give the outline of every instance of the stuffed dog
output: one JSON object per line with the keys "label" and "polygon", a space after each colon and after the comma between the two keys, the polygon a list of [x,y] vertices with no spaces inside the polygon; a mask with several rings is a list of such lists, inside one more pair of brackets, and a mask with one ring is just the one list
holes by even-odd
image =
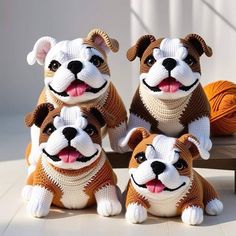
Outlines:
{"label": "stuffed dog", "polygon": [[[126,124],[127,116],[125,108],[121,99],[110,80],[110,72],[107,59],[108,51],[117,52],[119,48],[119,44],[116,40],[109,37],[107,33],[99,29],[95,29],[90,32],[86,38],[80,38],[70,41],[65,41],[57,42],[53,37],[41,37],[35,44],[32,51],[28,54],[27,59],[28,63],[32,65],[37,61],[40,65],[44,65],[45,86],[38,100],[38,104],[48,102],[52,103],[55,107],[62,105],[82,105],[89,107],[96,108],[99,113],[101,113],[107,125],[111,146],[116,151],[122,151],[118,146],[117,142],[126,129]],[[38,146],[38,140],[39,130],[34,124],[31,129],[31,145],[28,149],[29,160],[32,165],[36,164],[40,153]]]}
{"label": "stuffed dog", "polygon": [[35,217],[41,217],[45,216],[49,213],[50,205],[53,204],[57,206],[72,209],[81,209],[91,205],[97,202],[97,213],[103,216],[107,216],[119,214],[121,210],[121,206],[116,194],[116,177],[111,167],[101,146],[101,124],[90,112],[82,111],[78,106],[53,108],[55,107],[49,103],[42,103],[34,111],[26,116],[26,123],[30,128],[33,124],[40,128],[39,142],[42,153],[35,170],[27,177],[27,185],[23,188],[22,195],[24,199],[29,201],[27,209],[30,214]]}
{"label": "stuffed dog", "polygon": [[127,51],[127,58],[132,62],[136,57],[140,57],[140,84],[134,96],[130,109],[130,115],[128,129],[130,130],[135,127],[144,127],[154,133],[162,133],[168,136],[176,137],[184,133],[190,133],[197,137],[201,144],[205,149],[210,150],[212,145],[210,138],[210,125],[209,120],[210,110],[208,101],[200,83],[201,72],[200,65],[200,57],[204,52],[209,58],[212,54],[212,50],[198,34],[191,34],[183,38],[177,38],[173,39],[165,38],[156,39],[151,35],[143,35],[136,43],[136,44]]}
{"label": "stuffed dog", "polygon": [[179,138],[173,138],[162,135],[150,134],[145,128],[139,128],[131,130],[124,142],[126,142],[133,151],[129,166],[130,181],[128,185],[126,203],[126,219],[132,223],[139,223],[144,222],[147,218],[147,212],[160,217],[171,217],[181,215],[182,221],[187,224],[193,225],[200,224],[203,220],[203,210],[205,209],[206,213],[210,215],[218,215],[223,209],[223,205],[213,187],[201,176],[193,169],[192,164],[193,160],[197,158],[200,154],[202,156],[209,155],[208,151],[202,149],[197,139],[190,134],[183,135]]}

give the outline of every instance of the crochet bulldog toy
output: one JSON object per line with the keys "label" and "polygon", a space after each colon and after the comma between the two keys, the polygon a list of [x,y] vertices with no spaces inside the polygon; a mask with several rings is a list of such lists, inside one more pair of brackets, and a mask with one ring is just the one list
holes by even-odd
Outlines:
{"label": "crochet bulldog toy", "polygon": [[208,151],[202,149],[197,139],[190,134],[186,134],[178,138],[173,138],[162,135],[151,134],[143,128],[139,128],[131,130],[123,142],[128,144],[133,151],[129,166],[130,181],[128,185],[126,203],[126,219],[132,223],[139,223],[144,222],[147,218],[147,212],[159,217],[171,217],[181,215],[182,221],[187,224],[193,225],[200,224],[203,220],[203,210],[210,215],[216,215],[222,212],[223,205],[213,187],[201,176],[192,168],[192,162],[200,155],[205,156],[209,155]]}
{"label": "crochet bulldog toy", "polygon": [[129,126],[129,130],[134,127],[144,127],[154,133],[162,133],[166,135],[176,137],[184,133],[190,133],[197,137],[204,149],[210,150],[212,145],[210,138],[209,112],[209,104],[201,85],[200,84],[201,71],[200,66],[200,57],[205,53],[209,58],[212,54],[212,50],[198,34],[191,34],[183,38],[177,38],[173,39],[165,38],[156,39],[151,35],[145,35],[140,38],[133,47],[130,48],[127,53],[127,58],[132,62],[136,57],[140,57],[140,84],[133,98],[130,110]]}
{"label": "crochet bulldog toy", "polygon": [[[35,44],[32,51],[28,54],[27,59],[28,63],[32,65],[37,61],[40,65],[44,65],[45,86],[38,100],[38,104],[48,102],[52,103],[55,107],[62,105],[82,105],[88,107],[96,108],[97,112],[101,113],[107,125],[111,146],[116,151],[122,151],[118,145],[118,141],[121,136],[126,130],[126,124],[127,116],[125,108],[121,99],[110,80],[110,72],[107,59],[108,51],[117,52],[119,48],[119,44],[116,40],[109,37],[107,33],[99,29],[95,29],[90,32],[86,38],[80,38],[70,41],[65,41],[57,42],[53,37],[41,37]],[[31,129],[31,144],[28,148],[27,152],[29,156],[29,161],[31,165],[36,165],[40,152],[38,146],[39,129],[34,124]]]}
{"label": "crochet bulldog toy", "polygon": [[101,146],[101,125],[96,118],[89,113],[81,110],[78,106],[54,108],[52,104],[48,103],[44,103],[39,105],[34,111],[26,116],[26,123],[30,128],[33,124],[40,128],[39,142],[42,153],[35,170],[27,177],[27,185],[23,188],[22,195],[24,199],[29,201],[27,209],[30,214],[35,217],[41,217],[45,216],[49,213],[50,205],[53,204],[57,206],[72,209],[81,209],[97,203],[97,213],[103,216],[109,216],[119,214],[121,210],[121,205],[116,194],[116,177],[111,167]]}

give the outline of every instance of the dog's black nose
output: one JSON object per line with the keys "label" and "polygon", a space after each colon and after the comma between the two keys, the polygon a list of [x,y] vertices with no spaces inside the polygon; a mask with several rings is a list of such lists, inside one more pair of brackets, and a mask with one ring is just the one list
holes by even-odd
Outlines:
{"label": "dog's black nose", "polygon": [[77,130],[75,128],[71,127],[67,127],[65,128],[64,128],[62,132],[65,137],[68,141],[70,141],[76,136],[77,132]]}
{"label": "dog's black nose", "polygon": [[174,69],[175,68],[177,63],[175,59],[171,58],[167,58],[163,60],[162,64],[166,69],[166,70],[170,71]]}
{"label": "dog's black nose", "polygon": [[73,61],[69,62],[69,63],[67,67],[72,73],[76,75],[78,73],[82,70],[83,66],[82,62],[78,61]]}
{"label": "dog's black nose", "polygon": [[157,176],[162,173],[163,173],[166,168],[166,165],[164,163],[157,161],[155,161],[151,163],[151,166],[153,171],[156,175]]}

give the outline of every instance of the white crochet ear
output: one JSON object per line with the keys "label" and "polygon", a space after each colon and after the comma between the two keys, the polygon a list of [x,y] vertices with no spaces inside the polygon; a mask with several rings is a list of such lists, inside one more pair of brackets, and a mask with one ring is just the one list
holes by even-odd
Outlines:
{"label": "white crochet ear", "polygon": [[27,55],[27,61],[29,65],[33,65],[37,60],[38,64],[43,65],[45,61],[46,56],[50,49],[56,44],[56,40],[55,39],[51,37],[46,36],[44,37],[40,37],[42,38],[38,39],[34,46],[32,51]]}

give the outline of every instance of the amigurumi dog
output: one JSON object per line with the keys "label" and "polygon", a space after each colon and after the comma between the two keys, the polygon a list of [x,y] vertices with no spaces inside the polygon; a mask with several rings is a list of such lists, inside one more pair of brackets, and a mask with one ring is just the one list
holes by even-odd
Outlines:
{"label": "amigurumi dog", "polygon": [[51,204],[61,207],[72,209],[81,209],[97,203],[97,211],[99,215],[106,216],[115,215],[121,213],[121,205],[116,194],[116,177],[109,162],[106,158],[106,155],[101,146],[101,123],[90,112],[84,111],[77,106],[55,108],[51,103],[45,103],[39,105],[34,111],[26,116],[26,123],[30,128],[33,124],[40,128],[39,143],[41,151],[41,155],[37,163],[36,168],[27,178],[27,185],[23,188],[22,195],[24,199],[29,201],[27,207],[28,212],[35,217],[42,217],[48,215]]}
{"label": "amigurumi dog", "polygon": [[197,139],[190,134],[185,134],[178,138],[173,138],[162,135],[150,134],[145,128],[138,128],[130,131],[127,137],[123,142],[128,144],[133,151],[129,166],[129,170],[130,180],[128,185],[126,203],[126,219],[132,223],[139,223],[144,222],[147,218],[147,211],[153,215],[163,217],[171,217],[181,215],[182,221],[187,224],[193,225],[200,224],[203,220],[203,211],[210,215],[217,215],[223,211],[223,205],[213,187],[201,176],[192,167],[193,160],[197,158],[199,154],[203,157],[209,155],[208,151],[202,149]]}
{"label": "amigurumi dog", "polygon": [[[69,40],[57,42],[53,37],[41,37],[35,44],[32,51],[28,54],[27,59],[28,63],[32,65],[37,61],[40,65],[44,65],[44,82],[45,86],[38,100],[38,104],[49,102],[56,107],[63,105],[82,105],[88,107],[95,108],[94,111],[101,114],[106,124],[110,140],[111,146],[115,151],[122,151],[118,144],[118,141],[126,129],[127,117],[126,111],[123,103],[115,88],[110,80],[110,72],[107,59],[107,53],[110,51],[117,52],[119,48],[119,44],[116,40],[109,37],[107,33],[99,29],[95,29],[90,32],[86,38],[79,38],[69,41]],[[28,148],[27,153],[29,156],[29,162],[33,170],[38,160],[40,153],[38,146],[39,129],[34,124],[31,129],[31,143]]]}
{"label": "amigurumi dog", "polygon": [[198,34],[190,34],[183,38],[177,38],[173,39],[167,38],[161,38],[157,39],[151,35],[145,35],[138,39],[135,45],[130,48],[127,53],[127,58],[132,62],[136,57],[140,57],[140,84],[133,98],[130,110],[129,126],[129,130],[135,127],[144,127],[148,130],[155,133],[162,133],[169,136],[176,137],[185,133],[191,133],[197,138],[205,149],[210,150],[212,145],[210,138],[210,124],[209,120],[210,110],[207,98],[200,83],[201,72],[200,63],[200,57],[205,53],[209,58],[212,54],[212,50]]}

